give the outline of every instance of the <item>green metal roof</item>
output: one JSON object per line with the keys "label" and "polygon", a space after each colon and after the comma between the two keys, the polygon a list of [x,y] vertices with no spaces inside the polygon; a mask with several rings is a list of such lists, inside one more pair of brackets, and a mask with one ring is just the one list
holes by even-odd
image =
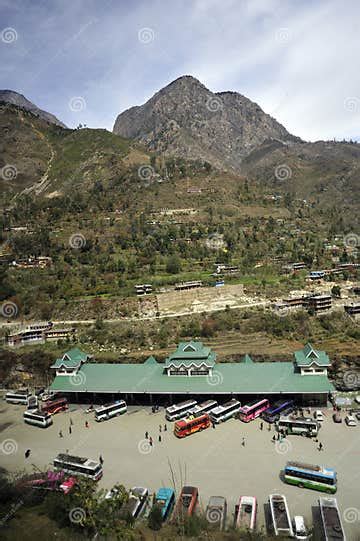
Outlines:
{"label": "green metal roof", "polygon": [[124,364],[84,364],[78,372],[76,379],[69,376],[57,376],[51,386],[51,390],[57,390],[65,392],[96,392],[125,393],[182,394],[190,393],[213,394],[234,394],[302,393],[327,393],[335,389],[326,376],[320,375],[302,376],[294,370],[294,364],[290,362],[275,362],[257,363],[218,363],[211,376],[167,376],[164,372],[164,363]]}
{"label": "green metal roof", "polygon": [[295,352],[295,359],[298,366],[308,366],[314,363],[320,366],[330,366],[330,360],[326,352],[314,349],[312,345],[308,342],[303,349]]}
{"label": "green metal roof", "polygon": [[64,353],[63,358],[56,359],[55,363],[50,368],[58,368],[64,366],[67,368],[75,368],[81,364],[81,362],[86,362],[91,356],[77,348],[73,348]]}
{"label": "green metal roof", "polygon": [[205,347],[202,342],[196,342],[193,341],[189,342],[180,342],[175,352],[174,352],[168,356],[165,362],[165,367],[174,366],[178,367],[182,365],[187,366],[194,365],[194,364],[198,366],[205,363],[208,366],[214,366],[216,358],[216,353],[212,351],[209,347]]}

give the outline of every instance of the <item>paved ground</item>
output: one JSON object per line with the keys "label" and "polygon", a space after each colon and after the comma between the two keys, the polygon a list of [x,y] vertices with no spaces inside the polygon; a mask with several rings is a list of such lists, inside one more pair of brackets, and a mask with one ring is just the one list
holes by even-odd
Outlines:
{"label": "paved ground", "polygon": [[[271,440],[273,432],[261,431],[257,420],[247,425],[234,419],[214,428],[181,440],[176,439],[171,430],[171,424],[167,423],[168,431],[162,433],[162,442],[158,443],[159,425],[165,422],[163,410],[153,415],[148,408],[132,407],[126,415],[103,423],[96,423],[91,415],[86,415],[80,406],[73,406],[70,412],[57,414],[54,418],[54,425],[44,430],[24,424],[22,420],[23,407],[11,405],[2,402],[0,408],[0,449],[1,465],[11,471],[23,468],[32,469],[33,465],[42,469],[49,464],[58,452],[68,450],[72,453],[98,459],[100,452],[104,459],[104,476],[99,485],[110,488],[117,481],[128,487],[136,485],[147,486],[152,492],[161,486],[173,486],[172,475],[177,489],[186,483],[199,487],[201,507],[205,507],[210,495],[225,495],[228,502],[228,523],[232,518],[235,505],[240,495],[255,495],[259,501],[258,523],[261,527],[264,523],[264,506],[271,492],[281,492],[287,496],[291,514],[303,514],[311,524],[320,493],[283,484],[278,475],[287,460],[300,460],[334,467],[338,473],[338,488],[337,497],[347,535],[347,541],[360,541],[360,424],[354,428],[334,424],[331,419],[331,410],[325,410],[326,419],[318,437],[325,449],[320,453],[315,442],[299,436],[293,436],[286,439],[283,445],[275,445]],[[151,449],[144,437],[146,429],[155,441]],[[30,447],[32,453],[27,462],[24,458],[24,451]],[[68,429],[70,416],[73,422],[73,433],[69,435]],[[65,436],[61,439],[58,434],[61,428]],[[85,420],[89,420],[90,427],[85,429]],[[15,447],[17,452],[5,454]],[[246,446],[241,445],[244,436]]]}

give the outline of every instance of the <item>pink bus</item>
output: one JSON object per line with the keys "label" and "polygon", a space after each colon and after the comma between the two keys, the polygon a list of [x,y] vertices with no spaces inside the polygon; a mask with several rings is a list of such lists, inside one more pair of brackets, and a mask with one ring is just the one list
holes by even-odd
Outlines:
{"label": "pink bus", "polygon": [[238,418],[244,422],[248,422],[254,419],[259,416],[263,412],[267,410],[270,406],[269,399],[258,399],[250,403],[241,407],[238,412]]}

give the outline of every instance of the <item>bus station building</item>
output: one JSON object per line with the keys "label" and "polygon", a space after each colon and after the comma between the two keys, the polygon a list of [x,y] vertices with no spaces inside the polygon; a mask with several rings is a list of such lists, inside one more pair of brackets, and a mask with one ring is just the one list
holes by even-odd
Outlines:
{"label": "bus station building", "polygon": [[281,398],[294,398],[299,405],[325,406],[330,393],[335,390],[328,378],[328,369],[332,363],[325,352],[314,349],[310,343],[294,354],[293,359],[286,362],[255,362],[248,354],[239,362],[217,362],[216,353],[201,342],[192,341],[179,343],[177,349],[166,358],[164,362],[159,362],[152,355],[142,364],[125,363],[99,363],[94,361],[93,357],[76,348],[68,351],[51,366],[56,374],[50,390],[62,392],[71,401],[87,403],[110,402],[117,399],[124,399],[130,404],[157,404],[166,405],[189,398],[200,400],[213,398],[221,402],[231,398],[238,398],[243,404],[246,400],[263,397],[273,400]]}

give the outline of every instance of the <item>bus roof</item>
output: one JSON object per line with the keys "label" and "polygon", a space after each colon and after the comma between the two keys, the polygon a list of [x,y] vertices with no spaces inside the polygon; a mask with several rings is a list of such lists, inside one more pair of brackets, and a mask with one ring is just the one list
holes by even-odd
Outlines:
{"label": "bus roof", "polygon": [[316,472],[318,475],[328,477],[334,477],[336,474],[335,470],[331,468],[326,468],[322,466],[314,465],[303,463],[291,462],[287,462],[286,467],[287,468],[299,471],[309,471]]}
{"label": "bus roof", "polygon": [[250,410],[255,406],[267,401],[269,400],[267,399],[263,399],[265,398],[261,399],[254,400],[243,406],[240,409],[241,412],[246,412]]}
{"label": "bus roof", "polygon": [[156,499],[170,499],[174,493],[174,490],[171,488],[162,487],[157,491],[156,495]]}
{"label": "bus roof", "polygon": [[171,413],[175,411],[179,408],[185,407],[188,406],[192,406],[196,404],[196,401],[194,400],[188,400],[186,401],[185,401],[175,404],[172,405],[165,409],[169,413]]}

